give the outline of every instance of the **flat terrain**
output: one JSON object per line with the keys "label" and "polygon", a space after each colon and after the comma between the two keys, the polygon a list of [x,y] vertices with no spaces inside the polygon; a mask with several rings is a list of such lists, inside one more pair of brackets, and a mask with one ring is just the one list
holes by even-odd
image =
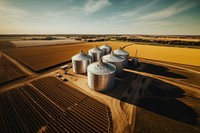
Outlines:
{"label": "flat terrain", "polygon": [[153,40],[174,40],[187,41],[199,42],[200,40],[199,38],[195,38],[197,39],[193,38],[195,39],[191,38],[187,38],[173,37],[155,37],[157,38],[153,37],[150,37],[138,36],[139,38]]}
{"label": "flat terrain", "polygon": [[[181,133],[200,133],[200,81],[200,49],[180,48],[157,46],[141,45],[124,42],[111,41],[107,43],[115,49],[121,47],[130,52],[130,56],[134,56],[137,48],[140,65],[134,67],[129,64],[128,68],[124,69],[124,77],[116,79],[115,86],[113,90],[104,93],[96,92],[90,89],[87,84],[87,79],[86,75],[74,74],[70,68],[66,75],[59,68],[61,64],[71,60],[72,56],[78,53],[83,49],[85,53],[96,45],[100,46],[106,42],[98,42],[74,44],[17,48],[3,50],[4,56],[30,76],[21,82],[8,83],[0,89],[0,103],[3,108],[1,108],[2,115],[1,120],[3,127],[0,132],[18,131],[19,132],[36,132],[49,131],[60,132],[64,130],[78,132],[81,130],[86,132],[90,129],[94,132],[132,132],[141,133],[139,132],[168,133],[172,132]],[[69,81],[62,82],[52,76],[59,72]],[[33,73],[28,67],[38,73]]]}
{"label": "flat terrain", "polygon": [[143,58],[156,60],[161,61],[163,61],[177,63],[188,65],[200,66],[200,49],[184,48],[169,47],[159,46],[141,45],[132,45],[130,46],[125,48],[125,50],[130,51],[131,55],[133,56],[135,55],[135,51],[138,50],[138,57]]}
{"label": "flat terrain", "polygon": [[15,41],[11,41],[11,43],[12,43],[17,47],[35,47],[42,46],[57,45],[61,45],[70,44],[79,43],[82,41],[78,41],[73,39],[64,39],[60,40],[29,40]]}
{"label": "flat terrain", "polygon": [[31,82],[31,83],[18,87],[6,92],[0,93],[1,115],[1,132],[109,132],[112,130],[111,127],[109,110],[107,106],[80,92],[74,89],[72,86],[66,85],[64,83],[53,77],[47,77],[37,80]]}
{"label": "flat terrain", "polygon": [[70,69],[66,75],[61,72],[61,74],[69,80],[68,83],[75,85],[78,89],[92,97],[108,105],[111,110],[113,122],[113,128],[114,132],[144,132],[165,133],[174,132],[175,129],[177,133],[196,133],[200,131],[200,91],[199,83],[200,75],[192,72],[179,69],[172,67],[167,67],[148,62],[143,60],[138,67],[125,69],[124,77],[120,79],[116,79],[116,83],[114,89],[108,92],[103,93],[95,92],[90,89],[87,84],[87,77],[83,75],[75,74]]}
{"label": "flat terrain", "polygon": [[61,46],[57,46],[39,47],[25,48],[21,48],[10,50],[5,51],[5,53],[6,53],[17,59],[22,62],[29,67],[35,71],[43,70],[44,69],[62,63],[69,61],[73,55],[77,54],[82,49],[84,50],[92,48],[92,46],[91,45],[79,44],[72,44],[74,45]]}
{"label": "flat terrain", "polygon": [[[86,52],[90,49],[94,47],[96,45],[100,46],[104,44],[105,42],[94,42],[92,43],[70,44],[66,45],[56,46],[34,47],[28,48],[21,48],[6,50],[4,52],[20,61],[35,71],[39,71],[49,67],[51,67],[64,62],[71,60],[71,57],[76,54],[81,50],[85,50],[83,51]],[[126,42],[122,42],[110,41],[110,42],[106,42],[113,47],[113,49],[117,49],[120,47],[125,47],[124,49],[130,52],[130,56],[134,56],[135,55],[135,51],[138,50],[138,57],[141,58],[151,59],[155,60],[164,61],[183,64],[190,65],[200,66],[200,49],[180,48],[169,47],[155,46],[142,45],[132,44]]]}
{"label": "flat terrain", "polygon": [[8,41],[0,41],[0,52],[2,50],[15,48],[15,45],[12,43]]}
{"label": "flat terrain", "polygon": [[22,69],[20,69],[17,65],[16,67],[15,63],[10,60],[4,55],[0,52],[0,85],[9,81],[15,80],[16,79],[21,78],[27,75],[26,74]]}

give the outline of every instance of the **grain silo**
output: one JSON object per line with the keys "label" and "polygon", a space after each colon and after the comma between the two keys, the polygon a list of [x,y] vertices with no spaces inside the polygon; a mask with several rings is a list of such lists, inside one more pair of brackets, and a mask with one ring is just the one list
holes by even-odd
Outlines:
{"label": "grain silo", "polygon": [[100,46],[100,50],[101,49],[105,51],[105,55],[110,54],[112,50],[112,47],[110,46],[106,43],[104,45]]}
{"label": "grain silo", "polygon": [[75,56],[72,57],[72,63],[73,71],[76,73],[83,73],[81,74],[87,73],[87,67],[92,61],[92,57],[89,55],[83,53],[83,51],[79,52],[81,53],[75,55]]}
{"label": "grain silo", "polygon": [[116,68],[113,64],[109,63],[102,62],[102,60],[99,61],[91,64],[90,64],[87,69],[88,81],[88,86],[92,89],[96,91],[106,91],[110,90],[114,87],[115,77]]}
{"label": "grain silo", "polygon": [[100,60],[104,54],[104,51],[100,49],[96,46],[97,47],[95,47],[92,49],[88,51],[88,54],[92,56],[92,62],[95,62]]}
{"label": "grain silo", "polygon": [[127,67],[128,65],[129,53],[128,52],[124,50],[120,47],[119,49],[115,50],[114,49],[114,54],[119,56],[123,56],[125,59],[124,63],[124,67]]}
{"label": "grain silo", "polygon": [[103,61],[104,62],[108,62],[116,66],[116,72],[117,76],[123,73],[123,70],[125,58],[121,56],[115,55],[113,51],[111,51],[111,53],[102,57]]}

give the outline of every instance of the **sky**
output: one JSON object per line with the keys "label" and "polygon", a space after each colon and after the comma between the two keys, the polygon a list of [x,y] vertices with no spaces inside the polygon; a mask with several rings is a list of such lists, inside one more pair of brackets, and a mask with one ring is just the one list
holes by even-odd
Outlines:
{"label": "sky", "polygon": [[0,34],[148,34],[171,35],[200,35],[200,0],[0,0]]}

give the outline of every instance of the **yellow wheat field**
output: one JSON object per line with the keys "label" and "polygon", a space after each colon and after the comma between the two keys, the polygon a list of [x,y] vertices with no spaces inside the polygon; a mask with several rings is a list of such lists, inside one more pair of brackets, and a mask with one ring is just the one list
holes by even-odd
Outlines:
{"label": "yellow wheat field", "polygon": [[[126,42],[108,41],[110,42],[106,42],[114,48],[112,49],[118,49],[116,48],[122,47],[128,44],[134,44],[126,47],[125,48],[129,53],[130,51],[130,56],[135,56],[135,51],[138,50],[138,52],[137,56],[141,58],[143,58],[157,60],[170,62],[184,64],[189,65],[200,66],[200,49],[186,48],[169,47],[159,46],[141,45],[135,44],[130,42]],[[99,45],[98,46],[102,44],[102,41],[100,44],[99,42],[95,44]]]}

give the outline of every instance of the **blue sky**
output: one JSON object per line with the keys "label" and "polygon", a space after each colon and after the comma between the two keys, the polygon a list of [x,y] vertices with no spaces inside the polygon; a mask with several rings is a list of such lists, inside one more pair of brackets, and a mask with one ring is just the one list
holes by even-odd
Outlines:
{"label": "blue sky", "polygon": [[15,34],[19,33],[24,34],[68,34],[72,33],[81,34],[151,34],[187,34],[200,35],[200,0],[0,0],[0,34]]}

